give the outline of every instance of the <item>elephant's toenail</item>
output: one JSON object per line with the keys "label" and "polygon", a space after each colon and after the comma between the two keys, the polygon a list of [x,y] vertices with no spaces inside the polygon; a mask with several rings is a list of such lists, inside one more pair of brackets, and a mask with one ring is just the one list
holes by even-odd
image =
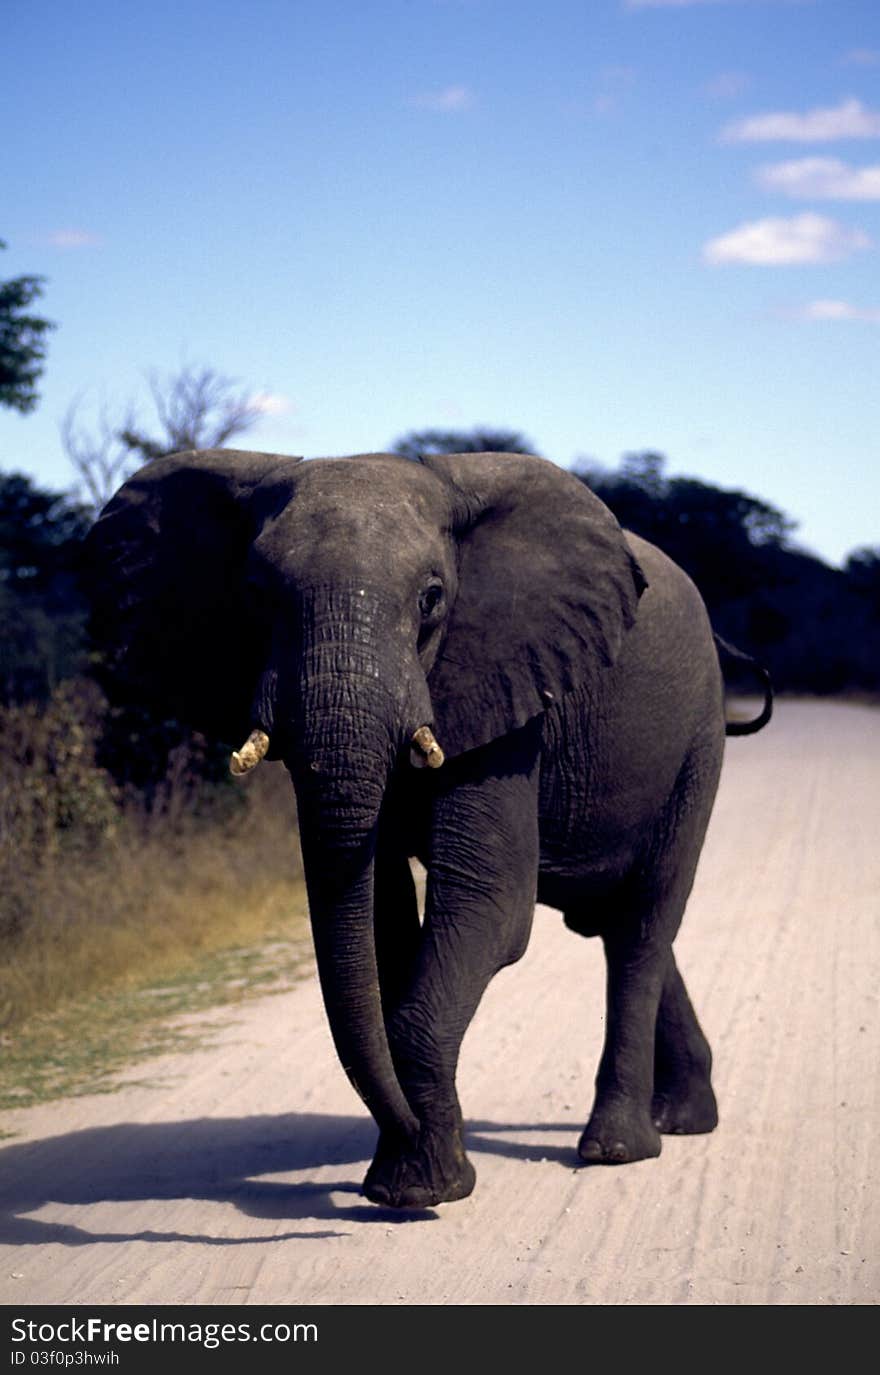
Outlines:
{"label": "elephant's toenail", "polygon": [[578,1151],[580,1157],[587,1163],[595,1163],[602,1160],[602,1150],[601,1143],[594,1139],[585,1139],[579,1144]]}

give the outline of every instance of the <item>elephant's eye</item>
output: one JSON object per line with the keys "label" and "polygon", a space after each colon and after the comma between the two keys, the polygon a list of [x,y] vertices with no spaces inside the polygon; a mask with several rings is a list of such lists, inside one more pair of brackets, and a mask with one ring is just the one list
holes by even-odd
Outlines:
{"label": "elephant's eye", "polygon": [[436,618],[442,606],[444,599],[444,586],[438,577],[430,580],[419,596],[419,610],[424,621]]}

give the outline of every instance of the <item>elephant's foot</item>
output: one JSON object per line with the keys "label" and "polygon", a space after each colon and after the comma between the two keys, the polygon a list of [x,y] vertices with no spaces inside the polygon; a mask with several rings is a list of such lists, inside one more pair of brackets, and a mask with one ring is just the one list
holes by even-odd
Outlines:
{"label": "elephant's foot", "polygon": [[661,1150],[660,1134],[647,1114],[631,1103],[619,1101],[595,1107],[578,1143],[578,1155],[583,1162],[589,1164],[621,1164],[658,1156]]}
{"label": "elephant's foot", "polygon": [[711,1132],[718,1124],[717,1102],[710,1083],[702,1082],[696,1085],[680,1086],[665,1086],[655,1092],[652,1102],[651,1114],[654,1125],[662,1134],[698,1134]]}
{"label": "elephant's foot", "polygon": [[475,1171],[463,1148],[460,1128],[442,1133],[423,1127],[417,1146],[413,1149],[401,1151],[399,1146],[386,1146],[381,1138],[376,1153],[365,1178],[363,1192],[370,1201],[386,1207],[420,1209],[465,1198],[473,1191],[476,1177]]}

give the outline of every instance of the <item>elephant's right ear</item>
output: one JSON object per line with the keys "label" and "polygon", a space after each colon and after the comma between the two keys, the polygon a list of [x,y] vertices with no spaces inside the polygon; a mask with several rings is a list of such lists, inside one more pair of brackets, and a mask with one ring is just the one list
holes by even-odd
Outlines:
{"label": "elephant's right ear", "polygon": [[224,450],[206,450],[175,454],[149,463],[125,483],[101,513],[85,540],[85,577],[92,613],[92,636],[100,657],[102,676],[115,699],[147,705],[173,715],[205,733],[236,744],[250,729],[249,709],[263,658],[264,628],[245,586],[245,564],[257,521],[255,494],[271,473],[271,489],[283,484],[299,458]]}
{"label": "elephant's right ear", "polygon": [[450,758],[520,728],[572,690],[598,690],[602,670],[615,662],[647,582],[612,512],[572,474],[543,459],[530,455],[487,453],[427,456],[421,461],[449,485],[458,550],[458,592],[448,618],[446,635],[428,679],[438,740]]}

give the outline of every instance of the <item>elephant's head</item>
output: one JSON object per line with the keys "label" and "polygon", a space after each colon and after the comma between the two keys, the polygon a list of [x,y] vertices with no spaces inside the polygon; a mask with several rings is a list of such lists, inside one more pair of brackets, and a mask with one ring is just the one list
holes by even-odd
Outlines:
{"label": "elephant's head", "polygon": [[128,480],[102,513],[89,537],[95,588],[95,624],[116,678],[131,695],[165,706],[204,732],[240,746],[234,768],[247,768],[264,753],[284,760],[294,779],[319,971],[334,1039],[345,1069],[383,1129],[413,1135],[417,1125],[394,1074],[382,1018],[372,923],[373,859],[379,814],[392,773],[413,763],[439,764],[521,727],[570,690],[589,684],[615,658],[645,582],[613,517],[579,480],[545,460],[513,454],[443,455],[415,462],[384,454],[305,461],[265,454],[207,451],[161,458]]}

